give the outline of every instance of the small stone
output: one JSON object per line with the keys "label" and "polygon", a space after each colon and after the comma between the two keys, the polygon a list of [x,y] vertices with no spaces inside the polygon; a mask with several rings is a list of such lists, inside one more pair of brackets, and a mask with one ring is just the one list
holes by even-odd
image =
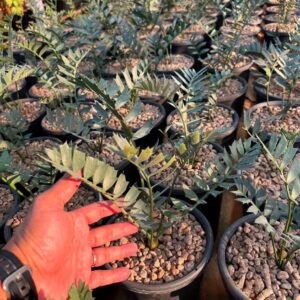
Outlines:
{"label": "small stone", "polygon": [[273,294],[273,290],[271,289],[266,289],[264,290],[260,293],[256,299],[257,300],[264,300],[269,297]]}
{"label": "small stone", "polygon": [[245,284],[246,274],[243,274],[239,280],[237,284],[237,287],[242,290],[243,290],[243,288]]}
{"label": "small stone", "polygon": [[151,279],[152,281],[156,281],[158,277],[156,273],[151,273]]}
{"label": "small stone", "polygon": [[292,280],[292,285],[297,289],[300,291],[300,280]]}
{"label": "small stone", "polygon": [[282,283],[280,286],[282,289],[289,290],[293,287],[292,286],[290,283]]}
{"label": "small stone", "polygon": [[227,270],[228,268],[228,272],[231,277],[233,277],[234,273],[235,273],[235,269],[233,265],[228,265]]}
{"label": "small stone", "polygon": [[164,277],[165,273],[166,272],[162,269],[161,268],[158,274],[158,279],[162,279]]}
{"label": "small stone", "polygon": [[174,277],[171,275],[166,275],[163,277],[166,282],[169,282],[174,280]]}
{"label": "small stone", "polygon": [[287,272],[283,271],[279,271],[277,275],[277,279],[282,280],[287,280],[289,278],[289,274]]}
{"label": "small stone", "polygon": [[141,270],[143,271],[140,271],[139,276],[144,279],[147,278],[147,272],[145,270]]}
{"label": "small stone", "polygon": [[260,276],[256,276],[255,278],[254,287],[255,294],[258,294],[262,292],[265,286],[264,287],[264,283]]}
{"label": "small stone", "polygon": [[300,294],[298,294],[294,296],[293,300],[300,300]]}
{"label": "small stone", "polygon": [[194,262],[190,261],[188,263],[187,261],[184,265],[184,267],[185,271],[190,272],[194,267]]}
{"label": "small stone", "polygon": [[160,267],[160,263],[159,259],[156,259],[154,262],[154,267],[159,268]]}
{"label": "small stone", "polygon": [[179,257],[177,261],[178,265],[183,265],[185,261],[183,257]]}

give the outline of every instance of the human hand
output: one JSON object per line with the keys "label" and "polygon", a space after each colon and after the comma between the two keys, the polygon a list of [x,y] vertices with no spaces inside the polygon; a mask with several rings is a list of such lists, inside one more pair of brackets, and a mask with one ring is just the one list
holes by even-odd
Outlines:
{"label": "human hand", "polygon": [[96,248],[109,242],[137,232],[137,227],[129,222],[108,225],[90,229],[88,225],[94,223],[103,218],[119,212],[118,208],[110,202],[102,202],[94,203],[82,208],[69,212],[64,211],[64,206],[72,197],[79,187],[80,182],[71,178],[63,178],[51,188],[37,197],[27,217],[6,246],[5,249],[14,253],[22,262],[32,268],[32,276],[37,288],[39,299],[66,299],[71,285],[81,280],[93,288],[127,280],[131,272],[126,268],[119,268],[115,270],[91,270],[91,266],[97,266],[137,254],[137,244],[131,243],[117,247],[103,248]]}

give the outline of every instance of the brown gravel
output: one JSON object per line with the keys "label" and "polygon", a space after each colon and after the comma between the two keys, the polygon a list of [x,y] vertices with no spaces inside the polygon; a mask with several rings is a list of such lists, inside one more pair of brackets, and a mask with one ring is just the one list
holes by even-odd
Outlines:
{"label": "brown gravel", "polygon": [[173,43],[187,44],[188,46],[191,42],[192,41],[199,41],[204,40],[204,35],[206,32],[202,25],[200,24],[194,24],[185,30],[173,40]]}
{"label": "brown gravel", "polygon": [[[197,175],[207,182],[209,178],[206,172],[208,165],[214,170],[214,161],[217,155],[217,151],[213,147],[211,144],[206,144],[200,149],[195,160],[194,164],[187,165],[181,170],[179,175],[175,183],[175,188],[182,188],[182,183],[192,188],[194,185],[193,177]],[[169,184],[173,182],[175,175],[173,172],[174,168],[170,167],[158,175],[151,178],[155,181],[159,181],[164,180],[163,185],[167,186]],[[174,155],[174,150],[170,143],[164,143],[156,152],[162,152],[165,156],[170,156]],[[150,169],[151,173],[155,172],[159,168],[155,167]],[[161,163],[158,167],[162,167],[166,163]],[[179,167],[179,164],[176,166]]]}
{"label": "brown gravel", "polygon": [[266,11],[270,13],[275,13],[276,14],[280,13],[280,7],[278,6],[270,6],[266,8]]}
{"label": "brown gravel", "polygon": [[183,55],[178,54],[176,55],[170,55],[162,59],[159,64],[157,68],[158,73],[159,72],[174,71],[184,68],[192,68],[194,62],[193,58]]}
{"label": "brown gravel", "polygon": [[49,139],[42,139],[44,140],[34,141],[30,141],[26,142],[25,146],[24,146],[19,149],[15,149],[9,152],[12,157],[12,166],[16,166],[21,163],[23,168],[28,171],[32,173],[37,171],[41,168],[36,164],[42,159],[38,155],[43,155],[46,148],[52,148],[58,144],[53,140]]}
{"label": "brown gravel", "polygon": [[29,94],[34,97],[37,98],[51,98],[49,99],[57,98],[59,99],[64,96],[70,95],[71,92],[70,91],[65,85],[61,84],[58,85],[55,89],[48,87],[41,83],[37,83],[37,84],[31,87],[29,91]]}
{"label": "brown gravel", "polygon": [[[66,113],[67,112],[61,109],[56,110],[52,111],[53,123],[51,124],[48,119],[47,116],[43,118],[42,122],[42,126],[48,130],[54,132],[61,132],[64,130],[63,125],[63,121],[60,122],[60,124],[56,124],[57,122],[57,116],[58,118],[57,112],[59,111],[62,119],[65,117]],[[81,116],[82,120],[85,122],[92,119],[93,117],[93,107],[94,106],[90,105],[91,109],[90,112],[84,112]],[[77,110],[73,110],[72,113],[74,115],[79,116],[79,111]],[[87,106],[83,104],[79,106],[79,110],[85,106]]]}
{"label": "brown gravel", "polygon": [[270,105],[269,107],[267,106],[259,108],[252,113],[252,124],[254,125],[257,119],[259,118],[261,123],[262,129],[268,132],[276,133],[280,133],[280,129],[282,128],[288,132],[292,133],[297,131],[300,127],[300,107],[293,107],[287,112],[286,116],[279,118],[273,118],[277,115],[283,110],[282,106],[276,105]]}
{"label": "brown gravel", "polygon": [[[210,59],[207,59],[203,62],[211,68],[217,68],[218,71],[224,70],[229,67],[236,69],[244,67],[251,63],[251,58],[238,54],[237,56],[236,52],[232,52],[232,54],[230,58],[229,58],[227,62],[223,61],[223,58],[219,58],[219,55],[217,54],[212,55]],[[228,65],[229,62],[229,66]]]}
{"label": "brown gravel", "polygon": [[[159,108],[153,105],[147,104],[142,103],[142,109],[140,114],[134,119],[127,123],[128,126],[134,129],[136,129],[140,128],[145,125],[147,121],[153,121],[159,119],[161,115]],[[122,129],[122,127],[118,119],[114,116],[112,116],[109,121],[107,125],[109,128],[118,129]],[[130,111],[127,107],[123,107],[119,109],[119,113],[123,116],[125,117]]]}
{"label": "brown gravel", "polygon": [[272,23],[264,25],[264,29],[269,31],[276,32],[284,33],[288,32],[288,33],[292,32],[296,32],[295,31],[297,27],[297,24],[295,23],[282,24],[278,23]]}
{"label": "brown gravel", "polygon": [[[210,116],[207,115],[208,111],[206,110],[200,113],[189,114],[188,117],[189,122],[199,120],[200,122],[199,126],[195,123],[190,127],[197,128],[202,128],[204,133],[206,132],[218,129],[226,128],[230,128],[233,124],[233,113],[231,110],[218,106],[217,106],[210,111]],[[168,118],[168,124],[172,124],[172,129],[176,131],[182,131],[183,128],[179,114],[175,113],[176,114],[171,114]]]}
{"label": "brown gravel", "polygon": [[38,118],[41,114],[43,109],[42,104],[38,101],[22,101],[17,103],[12,102],[7,105],[5,108],[3,105],[0,109],[1,113],[0,114],[0,123],[3,124],[8,124],[8,121],[5,115],[6,114],[10,112],[12,108],[14,108],[18,110],[21,114],[29,123],[32,122]]}
{"label": "brown gravel", "polygon": [[[233,236],[230,241],[226,250],[226,258],[228,271],[237,286],[249,299],[266,300],[289,299],[298,300],[300,295],[300,252],[298,251],[293,259],[286,266],[284,270],[278,268],[274,259],[274,252],[270,236],[261,225],[255,224],[251,225],[246,223],[238,228],[237,232]],[[277,233],[275,237],[277,243],[285,225],[277,223]],[[298,230],[298,235],[300,234],[300,230]]]}
{"label": "brown gravel", "polygon": [[[247,46],[256,43],[257,39],[253,36],[245,35],[240,35],[238,40],[236,44],[235,46],[234,44],[234,48],[237,49],[242,46]],[[232,43],[232,38],[229,36],[225,35],[221,35],[221,39],[220,40],[223,44],[227,44],[227,45]]]}
{"label": "brown gravel", "polygon": [[9,211],[13,204],[14,199],[13,195],[9,189],[8,188],[0,187],[0,222],[4,219]]}
{"label": "brown gravel", "polygon": [[[71,199],[65,206],[65,210],[68,211],[72,211],[76,209],[92,203],[96,202],[97,200],[95,193],[90,189],[86,188],[82,185],[79,189]],[[9,220],[8,220],[6,224],[11,227],[14,232],[22,223],[28,212],[33,202],[33,198],[32,197],[28,199],[23,201],[22,201],[19,207],[19,211]]]}
{"label": "brown gravel", "polygon": [[[248,26],[250,25],[255,26],[259,25],[262,21],[261,18],[260,18],[256,16],[252,17],[251,17],[249,21],[249,25]],[[231,17],[229,17],[224,20],[225,25],[230,24],[232,24],[236,21]]]}
{"label": "brown gravel", "polygon": [[80,97],[84,97],[87,101],[99,100],[100,98],[97,94],[92,91],[88,89],[80,89],[78,90],[78,94]]}
{"label": "brown gravel", "polygon": [[[288,92],[281,86],[277,84],[275,80],[272,80],[270,86],[270,95],[286,99],[288,98]],[[291,93],[290,98],[291,100],[296,99],[300,99],[300,80],[297,80],[296,84],[294,88]],[[258,80],[257,78],[257,83],[261,85],[265,86],[266,81],[267,80],[263,78],[259,78]]]}
{"label": "brown gravel", "polygon": [[103,72],[108,74],[115,75],[119,74],[127,68],[130,70],[140,63],[140,59],[130,59],[125,61],[119,62],[121,61],[115,61],[107,63],[105,67],[104,65]]}
{"label": "brown gravel", "polygon": [[[244,87],[241,81],[237,79],[233,78],[228,78],[217,91],[216,95],[217,95],[218,102],[225,102],[228,97],[233,98],[239,96],[242,92]],[[208,93],[206,89],[204,92],[205,94]]]}
{"label": "brown gravel", "polygon": [[251,180],[256,188],[263,187],[268,195],[276,200],[285,201],[285,200],[281,198],[281,191],[284,184],[277,169],[269,163],[265,156],[262,154],[257,157],[255,162],[249,170],[243,171],[243,177]]}
{"label": "brown gravel", "polygon": [[[92,138],[90,143],[88,144],[84,142],[78,145],[78,150],[82,151],[88,155],[101,160],[115,167],[116,167],[121,163],[122,159],[119,155],[112,151],[106,146],[111,145],[116,145],[115,141],[113,137],[106,137],[99,136]],[[101,150],[101,146],[102,148],[103,146],[102,151]]]}
{"label": "brown gravel", "polygon": [[[244,35],[256,35],[261,31],[260,27],[251,25],[245,25],[242,29],[242,30],[238,28],[236,29],[239,34]],[[225,25],[220,28],[220,31],[224,34],[233,34],[234,32],[234,28],[231,26],[233,25]]]}
{"label": "brown gravel", "polygon": [[[159,238],[160,244],[158,248],[154,250],[150,250],[144,242],[144,237],[139,233],[129,238],[123,238],[119,241],[112,244],[116,245],[125,244],[129,242],[137,242],[139,250],[136,257],[127,258],[122,261],[112,263],[111,266],[114,269],[120,266],[127,266],[131,271],[130,281],[147,284],[160,284],[181,278],[189,273],[201,262],[206,244],[206,238],[204,230],[196,220],[194,216],[190,215],[182,215],[180,221],[173,224],[173,226],[167,229],[163,235]],[[177,210],[176,215],[181,214]],[[165,221],[168,222],[167,216]]]}

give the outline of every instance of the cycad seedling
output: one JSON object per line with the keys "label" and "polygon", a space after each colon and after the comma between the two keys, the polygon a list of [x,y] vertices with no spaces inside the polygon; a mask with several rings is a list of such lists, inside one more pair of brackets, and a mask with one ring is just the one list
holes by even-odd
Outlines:
{"label": "cycad seedling", "polygon": [[[250,126],[249,121],[245,120],[245,128],[254,141],[261,146],[261,150],[268,162],[278,173],[282,182],[280,193],[282,199],[286,201],[281,201],[270,196],[262,188],[256,189],[249,180],[240,179],[236,179],[237,189],[235,193],[241,202],[249,205],[248,212],[259,215],[255,222],[263,225],[270,234],[272,238],[274,251],[274,258],[278,266],[283,270],[286,265],[294,256],[300,248],[300,241],[299,236],[293,233],[294,230],[300,229],[299,216],[300,211],[299,207],[300,187],[300,162],[297,156],[297,149],[293,147],[296,136],[288,134],[283,132],[281,136],[275,135],[271,135],[269,142],[266,144],[260,134],[260,129],[258,124],[252,131],[249,130]],[[277,231],[274,225],[275,220],[284,223],[284,229],[279,239],[276,238]]]}

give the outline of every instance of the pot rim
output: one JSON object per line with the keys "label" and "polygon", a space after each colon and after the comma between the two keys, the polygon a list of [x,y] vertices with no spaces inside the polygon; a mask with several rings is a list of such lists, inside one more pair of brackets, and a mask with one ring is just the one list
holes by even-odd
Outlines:
{"label": "pot rim", "polygon": [[[237,113],[234,109],[229,106],[219,103],[216,106],[225,108],[226,109],[233,112],[233,118],[232,116],[233,121],[232,125],[230,127],[229,126],[227,131],[223,133],[216,136],[215,140],[219,140],[231,135],[236,129],[239,123],[239,117]],[[166,121],[168,126],[170,123],[170,119],[172,115],[176,113],[177,109],[174,109],[169,115]],[[171,134],[172,133],[178,133],[178,132],[172,129],[172,126],[170,129]]]}
{"label": "pot rim", "polygon": [[[208,263],[212,255],[213,247],[213,234],[211,226],[206,218],[198,209],[194,209],[191,213],[195,216],[197,220],[202,227],[205,232],[206,236],[206,246],[203,255],[202,260],[197,264],[193,270],[181,278],[174,280],[174,281],[161,284],[145,284],[128,281],[121,283],[126,289],[136,293],[145,295],[149,294],[153,294],[157,295],[166,294],[183,288],[189,284],[203,271],[205,267]],[[105,265],[106,269],[111,269],[110,265]],[[191,206],[186,202],[182,200],[185,204]],[[112,221],[113,217],[109,220]]]}
{"label": "pot rim", "polygon": [[229,273],[227,268],[226,257],[225,253],[226,253],[227,246],[231,238],[236,231],[238,227],[247,222],[253,223],[253,221],[258,217],[254,214],[250,214],[243,217],[239,219],[229,226],[225,231],[222,236],[220,240],[218,251],[218,265],[221,276],[223,281],[226,288],[233,297],[234,299],[243,300],[250,300],[235,284]]}

